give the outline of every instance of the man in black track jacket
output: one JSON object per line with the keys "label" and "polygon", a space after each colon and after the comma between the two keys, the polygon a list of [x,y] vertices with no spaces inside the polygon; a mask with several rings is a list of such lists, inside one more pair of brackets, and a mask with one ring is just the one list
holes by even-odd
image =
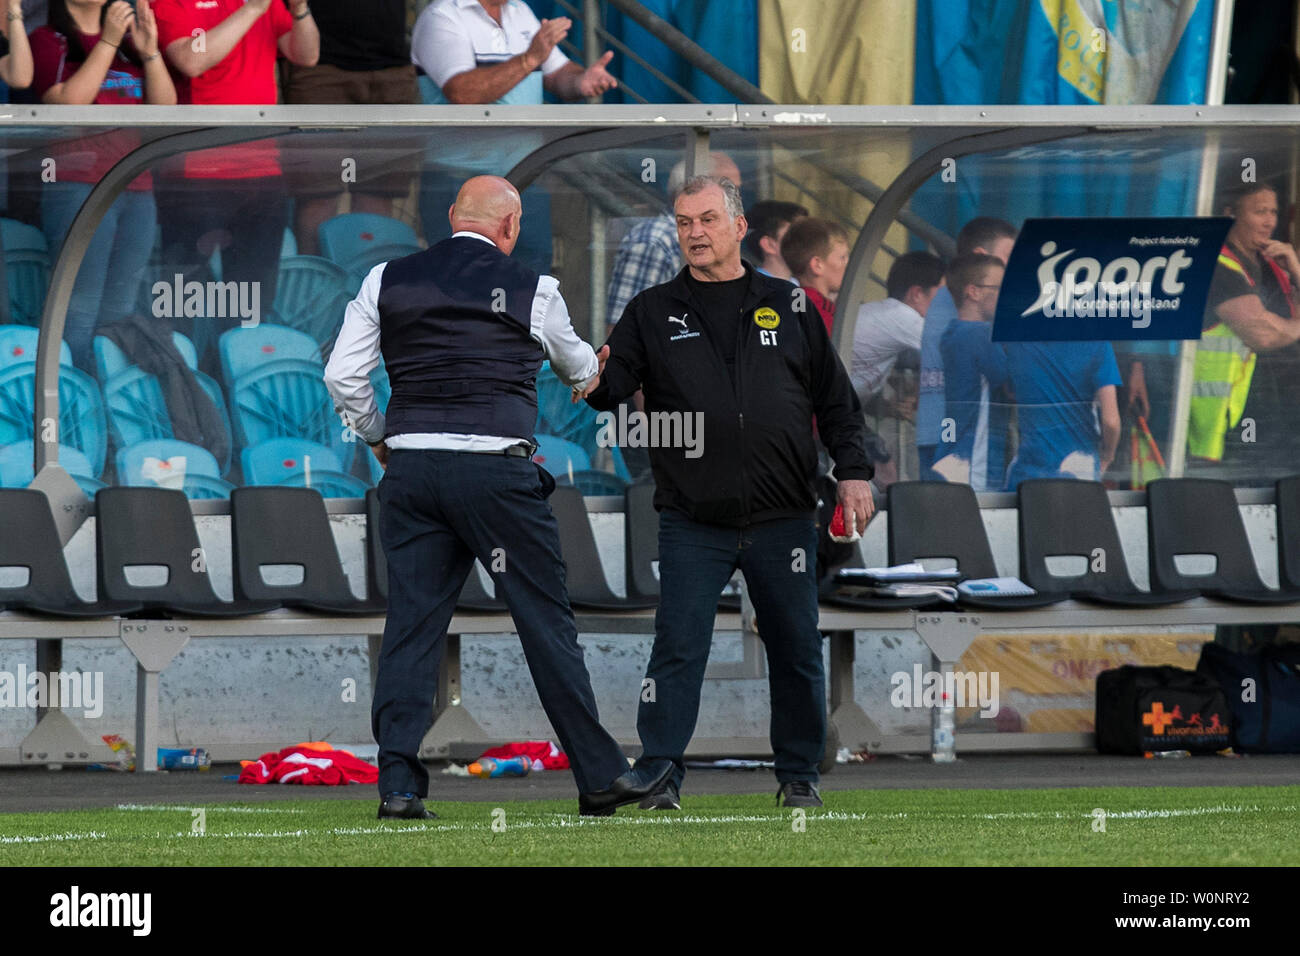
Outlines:
{"label": "man in black track jacket", "polygon": [[[687,182],[674,207],[685,267],[675,278],[632,299],[601,353],[608,358],[600,384],[587,399],[622,443],[649,446],[659,514],[660,605],[656,617],[656,635],[637,720],[644,751],[635,770],[649,777],[668,760],[676,765],[667,783],[641,806],[678,810],[684,750],[694,731],[719,594],[737,567],[745,577],[768,658],[771,696],[771,738],[784,806],[820,806],[817,766],[825,744],[826,700],[817,604],[816,470],[818,433],[834,459],[846,523],[864,529],[873,512],[865,421],[846,370],[832,346],[819,314],[790,283],[761,275],[740,260],[740,243],[747,230],[738,190],[730,180],[700,176]],[[640,387],[645,409],[640,422],[608,412]]]}

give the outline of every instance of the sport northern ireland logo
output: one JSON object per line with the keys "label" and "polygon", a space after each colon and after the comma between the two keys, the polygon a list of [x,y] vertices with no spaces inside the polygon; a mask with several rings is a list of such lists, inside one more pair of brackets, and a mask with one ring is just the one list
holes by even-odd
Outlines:
{"label": "sport northern ireland logo", "polygon": [[1027,220],[1011,252],[998,299],[992,338],[996,342],[1151,340],[1199,339],[1210,282],[1231,220],[1223,217],[1185,218],[1147,218],[1072,218]]}

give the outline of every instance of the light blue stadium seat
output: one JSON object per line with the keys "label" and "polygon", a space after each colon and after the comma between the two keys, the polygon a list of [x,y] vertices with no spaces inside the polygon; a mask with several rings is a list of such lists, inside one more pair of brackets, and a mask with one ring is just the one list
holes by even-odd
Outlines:
{"label": "light blue stadium seat", "polygon": [[145,474],[146,461],[151,458],[158,460],[162,469],[170,467],[170,461],[178,456],[184,458],[185,474],[182,487],[188,497],[195,499],[228,498],[234,486],[220,478],[220,470],[217,460],[204,448],[174,439],[156,439],[135,444],[118,450],[115,458],[119,485],[151,487],[162,483]]}
{"label": "light blue stadium seat", "polygon": [[551,435],[538,433],[535,437],[538,444],[538,449],[534,456],[534,460],[557,478],[562,475],[567,476],[570,472],[590,471],[591,463],[590,458],[585,450],[577,444]]}
{"label": "light blue stadium seat", "polygon": [[298,255],[298,244],[295,236],[291,229],[286,227],[282,240],[281,255],[282,259]]}
{"label": "light blue stadium seat", "polygon": [[279,484],[287,475],[306,469],[305,457],[310,456],[312,470],[341,471],[340,458],[333,449],[318,443],[294,437],[283,437],[271,439],[243,449],[241,453],[241,465],[246,484],[255,485]]}
{"label": "light blue stadium seat", "polygon": [[[34,478],[34,449],[32,440],[25,440],[0,447],[0,488],[26,488]],[[89,496],[105,485],[94,477],[91,463],[82,452],[75,448],[61,445],[59,451],[59,463]]]}
{"label": "light blue stadium seat", "polygon": [[629,484],[626,480],[610,472],[586,469],[588,470],[575,470],[571,480],[566,471],[554,475],[557,485],[571,485],[578,488],[584,496],[623,496]]}
{"label": "light blue stadium seat", "polygon": [[365,483],[343,472],[340,467],[340,458],[332,449],[318,443],[295,438],[277,438],[243,449],[241,460],[246,485],[286,485],[315,488],[325,497],[364,497],[367,487]]}
{"label": "light blue stadium seat", "polygon": [[269,315],[273,322],[303,332],[312,338],[323,354],[330,349],[341,326],[347,306],[351,298],[348,272],[326,258],[295,255],[281,259],[276,298]]}
{"label": "light blue stadium seat", "polygon": [[[169,412],[158,380],[138,367],[129,365],[108,381],[104,388],[104,400],[115,447],[123,449],[145,442],[175,438]],[[222,420],[227,446],[233,455],[233,439],[231,425],[220,386],[207,376],[195,371],[195,378],[212,400]],[[219,464],[218,477],[230,469],[230,456]]]}
{"label": "light blue stadium seat", "polygon": [[[59,443],[80,450],[90,463],[93,477],[102,474],[107,447],[107,429],[103,402],[98,385],[91,377],[74,368],[62,368],[59,383],[59,413],[58,431]],[[35,362],[13,365],[0,371],[0,446],[35,438],[34,427]]]}
{"label": "light blue stadium seat", "polygon": [[0,218],[0,239],[4,246],[4,265],[8,287],[10,320],[15,323],[31,326],[39,325],[51,268],[47,243],[41,230],[15,220]]}
{"label": "light blue stadium seat", "polygon": [[321,224],[318,230],[318,237],[323,255],[343,268],[353,280],[353,288],[358,287],[368,272],[376,265],[420,251],[418,237],[409,225],[393,218],[369,213],[351,213],[335,217]]}
{"label": "light blue stadium seat", "polygon": [[[32,362],[36,360],[39,335],[39,329],[31,326],[13,325],[0,325],[0,369],[25,362]],[[70,349],[66,342],[62,342],[60,350],[60,365],[73,366]]]}
{"label": "light blue stadium seat", "polygon": [[[93,338],[92,346],[94,353],[97,377],[101,383],[106,383],[115,375],[132,365],[129,359],[113,341],[102,335],[97,335]],[[197,355],[195,347],[189,338],[179,332],[173,332],[173,341],[182,358],[190,369],[197,370]]]}
{"label": "light blue stadium seat", "polygon": [[281,359],[261,366],[239,377],[231,388],[231,406],[238,440],[246,449],[274,438],[292,437],[304,439],[328,446],[335,452],[338,461],[347,460],[355,444],[346,440],[343,427],[325,387],[319,363],[296,359]]}
{"label": "light blue stadium seat", "polygon": [[244,375],[272,362],[293,359],[314,363],[320,376],[323,372],[319,346],[313,337],[295,329],[271,323],[262,323],[249,328],[236,328],[223,333],[218,341],[218,348],[225,385],[230,388]]}

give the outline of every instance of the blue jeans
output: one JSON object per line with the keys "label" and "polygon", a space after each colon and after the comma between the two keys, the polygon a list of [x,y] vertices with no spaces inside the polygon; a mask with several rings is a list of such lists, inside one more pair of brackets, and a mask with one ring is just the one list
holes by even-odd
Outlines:
{"label": "blue jeans", "polygon": [[450,619],[475,558],[491,569],[494,585],[509,607],[540,701],[570,762],[581,794],[606,789],[628,766],[620,746],[601,725],[568,597],[556,521],[546,500],[555,487],[553,479],[531,460],[519,457],[434,450],[394,450],[378,489],[381,505],[379,533],[388,564],[389,601],[372,708],[372,728],[379,746],[379,792],[428,793],[428,774],[416,755],[428,727]]}
{"label": "blue jeans", "polygon": [[[115,322],[136,311],[139,289],[151,256],[158,227],[154,198],[152,192],[126,191],[116,199],[97,228],[77,275],[67,314],[64,335],[77,368],[94,375],[92,341],[97,325]],[[74,218],[92,189],[92,184],[66,182],[49,184],[42,196],[41,220],[53,260],[68,233]]]}
{"label": "blue jeans", "polygon": [[778,781],[818,781],[826,734],[826,696],[821,634],[818,629],[817,574],[817,533],[813,518],[779,519],[737,529],[697,523],[667,508],[660,513],[659,546],[661,600],[656,616],[656,634],[646,677],[655,683],[643,686],[637,726],[644,750],[637,766],[649,769],[667,759],[675,764],[672,778],[680,788],[685,773],[683,753],[695,729],[720,592],[737,568],[741,570],[755,608],[758,630],[766,649],[771,703],[770,733]]}

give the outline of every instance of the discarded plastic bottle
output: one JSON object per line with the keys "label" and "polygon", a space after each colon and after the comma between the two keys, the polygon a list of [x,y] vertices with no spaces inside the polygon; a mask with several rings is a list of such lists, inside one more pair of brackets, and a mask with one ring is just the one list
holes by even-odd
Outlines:
{"label": "discarded plastic bottle", "polygon": [[206,750],[201,748],[182,749],[176,748],[158,748],[157,755],[157,765],[159,770],[189,770],[208,771],[211,766],[210,756]]}
{"label": "discarded plastic bottle", "polygon": [[1148,759],[1156,758],[1165,759],[1178,759],[1192,756],[1189,750],[1169,750],[1167,751],[1153,751],[1145,752],[1144,757]]}
{"label": "discarded plastic bottle", "polygon": [[932,760],[936,763],[955,762],[955,707],[945,692],[939,706],[935,708],[932,717]]}
{"label": "discarded plastic bottle", "polygon": [[530,758],[525,755],[511,758],[492,758],[484,757],[469,765],[468,771],[471,775],[483,778],[493,778],[505,776],[525,776],[531,772],[532,766]]}

